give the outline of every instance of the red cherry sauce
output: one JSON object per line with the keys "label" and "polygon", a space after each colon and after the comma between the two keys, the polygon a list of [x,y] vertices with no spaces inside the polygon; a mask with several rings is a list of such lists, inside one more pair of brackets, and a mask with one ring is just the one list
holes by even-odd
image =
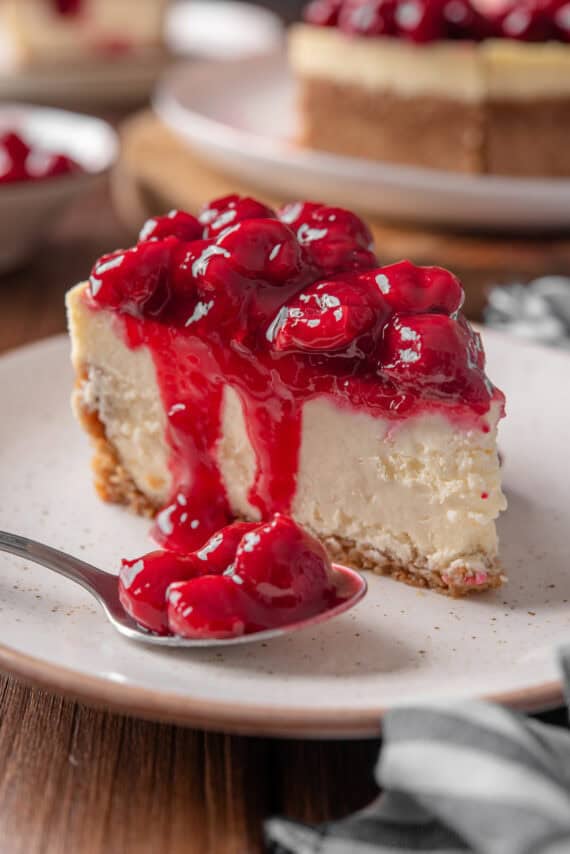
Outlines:
{"label": "red cherry sauce", "polygon": [[153,537],[162,547],[189,552],[201,546],[209,536],[232,520],[232,514],[216,460],[216,447],[220,438],[224,388],[229,386],[238,394],[256,461],[256,473],[248,498],[261,519],[291,511],[296,489],[303,406],[313,398],[325,396],[336,406],[390,419],[396,425],[408,417],[432,410],[473,429],[489,430],[485,417],[493,400],[504,400],[486,379],[481,341],[460,313],[464,293],[456,276],[438,267],[417,267],[406,261],[379,268],[369,230],[359,218],[345,210],[312,203],[289,204],[277,214],[255,201],[232,196],[212,203],[197,218],[177,211],[146,224],[137,247],[102,258],[94,267],[86,297],[93,310],[106,309],[114,312],[118,330],[130,348],[147,347],[153,358],[167,419],[167,436],[174,487],[171,499],[158,515]]}
{"label": "red cherry sauce", "polygon": [[354,595],[357,586],[332,567],[323,546],[287,516],[277,514],[267,523],[235,523],[214,534],[199,550],[189,554],[157,551],[136,560],[122,562],[119,579],[119,595],[125,610],[145,629],[161,635],[173,634],[195,639],[232,637],[284,626],[312,618],[337,606]]}
{"label": "red cherry sauce", "polygon": [[81,171],[81,166],[66,155],[46,152],[38,149],[33,149],[17,132],[11,131],[0,135],[0,184],[4,184],[20,182],[29,182],[68,175]]}
{"label": "red cherry sauce", "polygon": [[305,21],[316,26],[336,27],[348,34],[368,37],[383,36],[397,37],[420,44],[444,39],[478,41],[488,38],[502,38],[536,42],[554,40],[570,42],[570,0],[511,0],[506,4],[502,3],[495,9],[484,10],[470,0],[314,0],[305,8]]}

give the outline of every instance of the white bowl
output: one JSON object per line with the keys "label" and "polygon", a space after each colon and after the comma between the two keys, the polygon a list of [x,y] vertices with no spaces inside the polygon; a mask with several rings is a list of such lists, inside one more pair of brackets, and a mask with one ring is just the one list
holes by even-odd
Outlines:
{"label": "white bowl", "polygon": [[4,272],[20,265],[31,255],[66,206],[103,177],[115,161],[118,153],[118,137],[110,126],[99,119],[60,110],[16,104],[0,105],[0,134],[12,129],[19,133],[31,146],[71,156],[84,170],[76,174],[27,182],[18,182],[0,185],[0,271]]}

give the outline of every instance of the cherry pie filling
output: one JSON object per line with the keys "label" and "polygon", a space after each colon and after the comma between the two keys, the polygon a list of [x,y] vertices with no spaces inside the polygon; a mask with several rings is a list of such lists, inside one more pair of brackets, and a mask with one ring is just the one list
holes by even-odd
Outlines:
{"label": "cherry pie filling", "polygon": [[67,155],[47,152],[30,146],[19,134],[14,131],[10,131],[0,135],[0,184],[37,181],[74,174],[82,171],[81,167]]}
{"label": "cherry pie filling", "polygon": [[119,595],[125,610],[145,629],[161,635],[173,634],[191,639],[228,638],[285,626],[312,618],[337,606],[354,593],[345,577],[333,568],[322,545],[288,517],[277,514],[265,523],[234,523],[216,533],[198,550],[188,554],[165,551],[157,551],[136,560],[122,562],[119,579]]}
{"label": "cherry pie filling", "polygon": [[314,0],[306,6],[305,17],[307,22],[317,26],[336,27],[348,34],[372,37],[377,36],[397,37],[417,43],[427,43],[444,39],[479,41],[490,38],[502,38],[534,42],[554,41],[570,42],[570,0],[512,0],[493,9],[484,10],[469,0]]}

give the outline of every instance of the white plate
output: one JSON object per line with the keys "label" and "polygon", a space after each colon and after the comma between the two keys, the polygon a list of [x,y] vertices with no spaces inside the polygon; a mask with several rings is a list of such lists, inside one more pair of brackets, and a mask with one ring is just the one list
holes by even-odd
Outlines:
{"label": "white plate", "polygon": [[21,264],[46,237],[58,216],[66,207],[105,175],[114,163],[118,153],[118,138],[112,128],[104,121],[80,114],[54,109],[15,104],[1,104],[0,109],[0,133],[16,130],[34,147],[47,152],[64,153],[81,165],[83,171],[39,181],[7,183],[0,186],[0,273],[13,268]]}
{"label": "white plate", "polygon": [[487,176],[467,176],[457,173],[408,167],[333,155],[301,148],[294,143],[297,131],[293,83],[284,58],[276,54],[221,64],[203,63],[181,67],[168,73],[155,98],[155,106],[162,119],[209,162],[231,176],[284,198],[310,198],[343,205],[387,218],[465,228],[527,230],[564,228],[570,226],[570,179],[521,179]]}
{"label": "white plate", "polygon": [[[568,476],[569,356],[528,346],[494,333],[486,333],[491,375],[507,391],[509,416],[501,431],[505,481],[511,508],[501,521],[502,555],[511,583],[499,592],[457,601],[370,575],[370,593],[354,611],[316,629],[263,644],[217,651],[171,652],[142,648],[117,635],[85,592],[46,570],[0,554],[0,666],[48,687],[131,712],[195,725],[241,732],[314,736],[365,736],[378,734],[382,710],[418,700],[489,696],[529,710],[561,701],[554,651],[557,645],[570,639],[570,573],[567,565],[570,522],[570,482]],[[66,338],[57,338],[0,359],[0,527],[45,541],[112,571],[121,556],[133,557],[148,549],[148,522],[119,508],[100,503],[90,484],[88,442],[70,415],[69,396],[72,381]]]}

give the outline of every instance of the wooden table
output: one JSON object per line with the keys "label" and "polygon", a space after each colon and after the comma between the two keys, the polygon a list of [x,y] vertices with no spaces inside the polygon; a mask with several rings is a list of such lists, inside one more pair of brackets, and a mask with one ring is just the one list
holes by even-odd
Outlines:
{"label": "wooden table", "polygon": [[[290,742],[209,734],[112,715],[27,687],[10,678],[0,677],[0,854],[142,854],[255,854],[261,850],[261,824],[265,815],[281,813],[311,821],[339,816],[366,804],[375,793],[371,770],[379,748],[377,742],[330,743]],[[109,200],[99,192],[72,210],[29,268],[0,279],[0,351],[6,350],[65,330],[63,296],[68,287],[86,275],[94,258],[129,240],[110,213]]]}

